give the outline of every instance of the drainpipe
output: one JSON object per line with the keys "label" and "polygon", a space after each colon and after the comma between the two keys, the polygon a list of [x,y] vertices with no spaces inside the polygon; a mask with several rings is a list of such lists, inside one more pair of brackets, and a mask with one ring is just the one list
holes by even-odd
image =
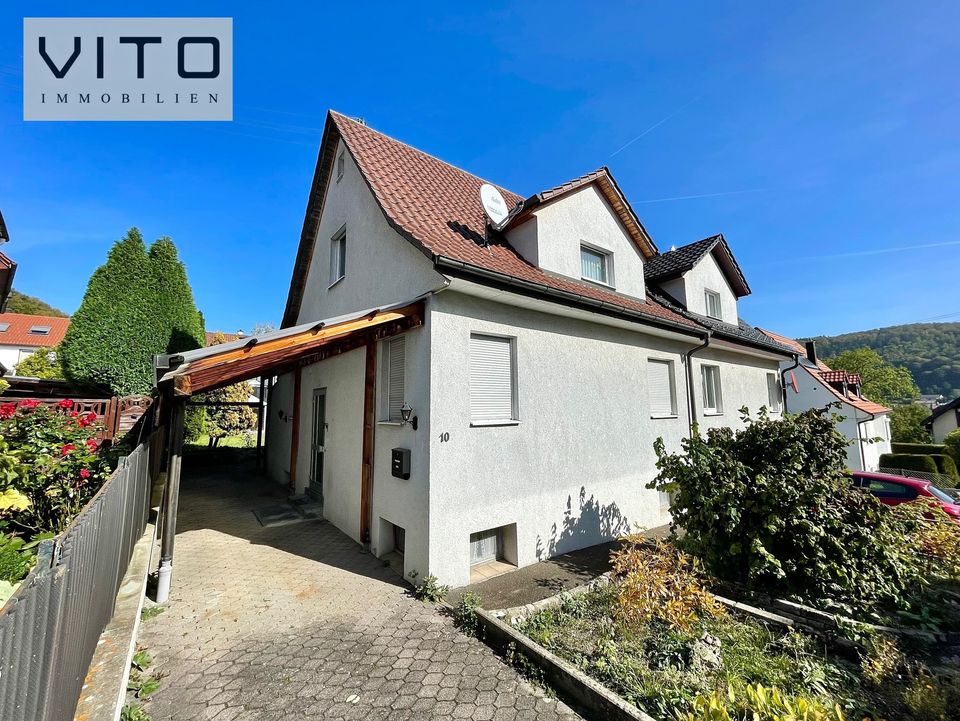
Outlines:
{"label": "drainpipe", "polygon": [[794,361],[792,366],[787,367],[780,371],[780,379],[781,391],[783,398],[783,409],[784,413],[788,412],[787,396],[787,392],[785,378],[787,373],[796,369],[800,364],[800,356],[794,353],[793,357]]}
{"label": "drainpipe", "polygon": [[694,383],[692,365],[692,359],[693,355],[709,346],[712,333],[708,331],[704,337],[702,344],[688,351],[685,356],[687,387],[688,423],[690,436],[693,436],[693,429],[696,422],[696,410],[694,392]]}

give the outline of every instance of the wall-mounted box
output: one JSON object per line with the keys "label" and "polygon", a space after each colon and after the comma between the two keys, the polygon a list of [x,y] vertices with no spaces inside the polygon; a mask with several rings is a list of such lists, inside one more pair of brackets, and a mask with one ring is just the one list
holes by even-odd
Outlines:
{"label": "wall-mounted box", "polygon": [[410,449],[398,448],[393,448],[391,454],[391,464],[392,476],[406,480],[410,479],[410,465],[411,453]]}

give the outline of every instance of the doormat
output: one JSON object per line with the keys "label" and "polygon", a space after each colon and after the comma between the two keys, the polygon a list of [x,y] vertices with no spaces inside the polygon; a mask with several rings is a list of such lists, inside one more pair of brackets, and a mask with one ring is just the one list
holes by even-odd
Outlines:
{"label": "doormat", "polygon": [[278,504],[264,507],[253,511],[255,516],[261,525],[265,527],[283,525],[305,521],[303,516],[297,512],[294,508],[287,504]]}
{"label": "doormat", "polygon": [[295,497],[290,499],[291,504],[305,519],[323,519],[323,504],[313,497],[308,495],[303,496]]}

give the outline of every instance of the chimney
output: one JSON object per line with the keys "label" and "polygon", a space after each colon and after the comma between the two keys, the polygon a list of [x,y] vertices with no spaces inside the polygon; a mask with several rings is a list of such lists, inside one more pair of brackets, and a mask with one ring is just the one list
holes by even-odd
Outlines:
{"label": "chimney", "polygon": [[816,342],[812,340],[806,342],[806,354],[808,359],[813,365],[817,366]]}

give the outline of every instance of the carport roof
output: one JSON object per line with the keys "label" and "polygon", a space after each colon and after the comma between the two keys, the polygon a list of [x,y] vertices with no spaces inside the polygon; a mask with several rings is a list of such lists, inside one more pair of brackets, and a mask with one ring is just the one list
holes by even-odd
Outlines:
{"label": "carport roof", "polygon": [[156,356],[155,365],[158,388],[172,388],[174,395],[188,396],[257,377],[277,375],[400,333],[423,324],[424,297],[422,297],[409,302],[390,305],[283,329],[267,334],[242,338],[234,341],[178,354]]}

